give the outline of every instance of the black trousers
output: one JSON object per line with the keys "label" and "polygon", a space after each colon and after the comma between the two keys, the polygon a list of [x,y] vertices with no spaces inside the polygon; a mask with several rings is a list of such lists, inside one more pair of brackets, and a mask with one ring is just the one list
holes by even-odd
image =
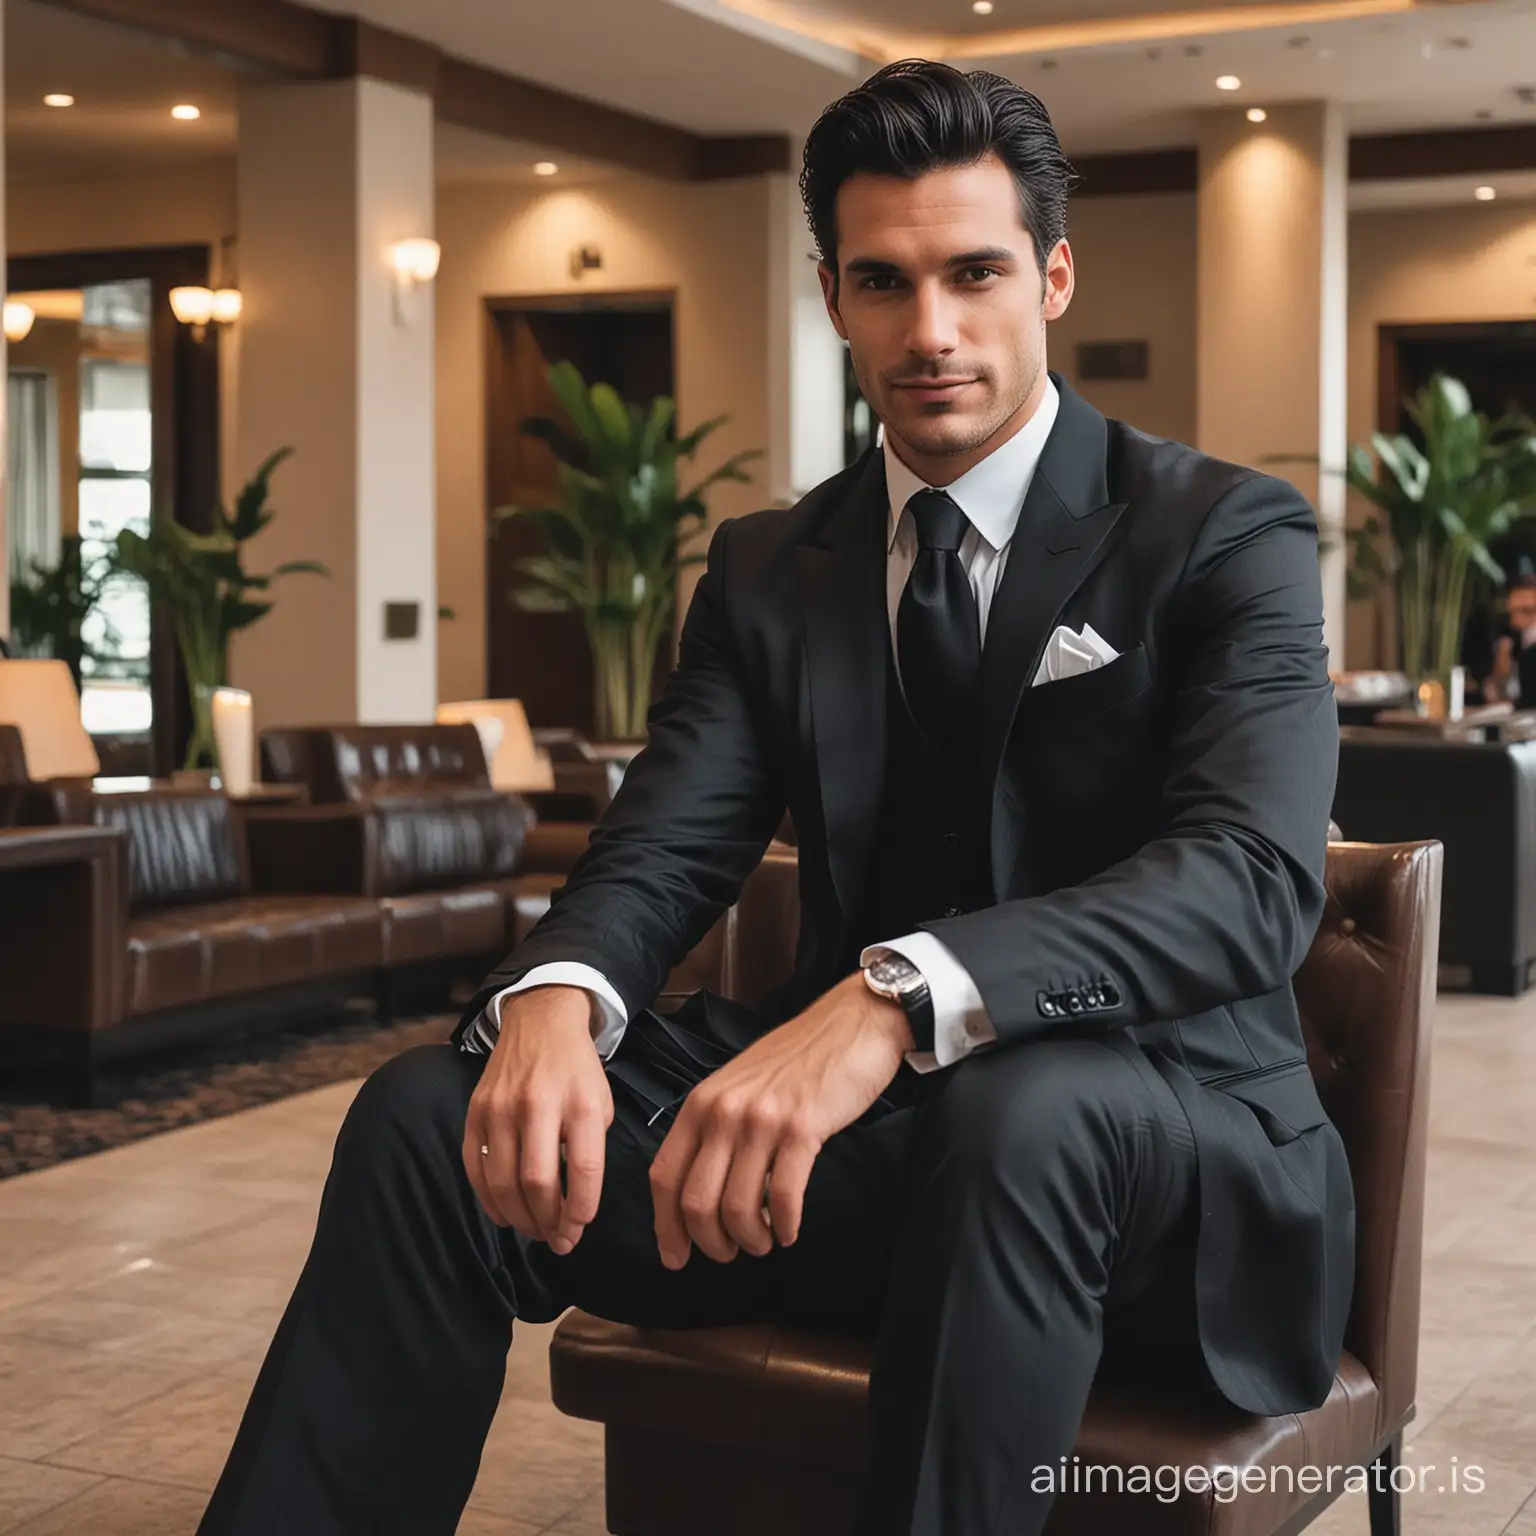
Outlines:
{"label": "black trousers", "polygon": [[1208,1391],[1194,1326],[1193,1237],[1198,1201],[1193,1140],[1179,1104],[1142,1050],[1124,1033],[987,1050],[928,1077],[903,1068],[890,1093],[824,1147],[812,1170],[798,1242],[721,1265],[696,1252],[680,1272],[663,1268],[656,1248],[647,1168],[687,1087],[741,1045],[742,1009],[700,993],[671,1018],[640,1013],[608,1069],[616,1103],[599,1214],[565,1258],[485,1217],[461,1167],[465,1109],[484,1061],[444,1045],[411,1050],[380,1068],[362,1087],[338,1136],[312,1249],[262,1368],[227,1463],[200,1527],[201,1536],[448,1536],[468,1499],[500,1393],[513,1320],[549,1321],[572,1305],[617,1321],[674,1328],[773,1319],[873,1333],[870,1444],[861,1532],[870,1536],[1021,1536],[1041,1530],[1050,1502],[1033,1473],[1069,1455],[1095,1374],[1181,1380]]}

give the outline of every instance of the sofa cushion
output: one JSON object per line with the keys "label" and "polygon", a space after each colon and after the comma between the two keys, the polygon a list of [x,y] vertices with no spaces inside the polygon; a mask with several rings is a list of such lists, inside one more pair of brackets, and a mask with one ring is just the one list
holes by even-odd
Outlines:
{"label": "sofa cushion", "polygon": [[249,897],[160,910],[136,917],[129,924],[125,1008],[127,1014],[140,1014],[225,996],[377,967],[382,960],[382,922],[378,905],[370,899],[323,895]]}
{"label": "sofa cushion", "polygon": [[377,794],[370,802],[377,819],[376,892],[384,896],[507,878],[518,867],[531,813],[519,799],[490,790],[440,788],[424,793]]}
{"label": "sofa cushion", "polygon": [[451,955],[501,955],[508,945],[503,893],[492,885],[451,890],[407,893],[382,897],[378,904],[383,917],[384,963],[389,966],[404,965]]}

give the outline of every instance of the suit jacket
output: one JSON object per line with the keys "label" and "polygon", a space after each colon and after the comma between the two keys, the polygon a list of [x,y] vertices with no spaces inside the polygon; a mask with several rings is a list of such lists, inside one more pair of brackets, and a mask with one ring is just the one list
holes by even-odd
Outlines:
{"label": "suit jacket", "polygon": [[[1337,718],[1324,652],[1315,513],[1291,485],[1107,420],[1056,377],[1062,405],[1029,491],[990,616],[982,666],[982,761],[990,792],[992,907],[920,925],[948,946],[975,980],[1004,1050],[1064,1032],[1126,1030],[1147,1050],[1184,1105],[1197,1143],[1202,1203],[1196,1269],[1201,1342],[1216,1385],[1239,1407],[1268,1414],[1297,1411],[1325,1398],[1340,1354],[1353,1277],[1353,1204],[1347,1159],[1314,1089],[1291,983],[1321,919],[1326,835],[1337,761]],[[682,632],[678,665],[650,716],[648,740],[550,911],[475,1000],[467,1016],[538,962],[576,959],[602,970],[633,1012],[651,1003],[668,972],[733,900],[788,807],[797,831],[802,921],[795,970],[779,1012],[791,1015],[857,964],[849,930],[867,879],[885,756],[887,494],[878,450],[787,507],[730,520],[717,529]],[[1105,667],[1055,683],[1028,686],[1054,627],[1087,623],[1121,653]]]}

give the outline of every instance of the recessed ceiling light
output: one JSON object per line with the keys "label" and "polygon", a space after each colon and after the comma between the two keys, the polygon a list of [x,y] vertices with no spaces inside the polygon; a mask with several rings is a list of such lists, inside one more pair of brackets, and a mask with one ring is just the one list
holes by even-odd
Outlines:
{"label": "recessed ceiling light", "polygon": [[1224,75],[1217,78],[1215,84],[1219,90],[1231,92],[1241,89],[1241,79],[1234,75]]}
{"label": "recessed ceiling light", "polygon": [[172,118],[179,121],[194,121],[200,119],[201,111],[197,106],[189,104],[177,104],[170,110]]}
{"label": "recessed ceiling light", "polygon": [[1252,107],[1247,109],[1246,116],[1248,121],[1255,124],[1262,123],[1267,119],[1267,111],[1261,107]]}
{"label": "recessed ceiling light", "polygon": [[56,108],[67,108],[75,105],[75,99],[72,95],[65,93],[49,93],[43,99],[45,106]]}
{"label": "recessed ceiling light", "polygon": [[1052,71],[1058,68],[1058,61],[1053,58],[1042,58],[1040,61],[1040,69],[1047,71]]}
{"label": "recessed ceiling light", "polygon": [[1491,202],[1497,197],[1496,189],[1488,184],[1477,187],[1474,191],[1474,196],[1478,201]]}
{"label": "recessed ceiling light", "polygon": [[535,163],[533,169],[536,175],[543,177],[554,176],[558,171],[558,165],[551,161],[542,161]]}
{"label": "recessed ceiling light", "polygon": [[992,14],[994,9],[993,0],[973,0],[972,9],[975,14],[984,16]]}
{"label": "recessed ceiling light", "polygon": [[1475,114],[1476,120],[1483,121],[1489,121],[1493,119],[1495,115],[1491,109],[1478,109]]}
{"label": "recessed ceiling light", "polygon": [[1316,56],[1318,59],[1324,61],[1331,60],[1333,56],[1333,51],[1331,48],[1323,47],[1318,49]]}

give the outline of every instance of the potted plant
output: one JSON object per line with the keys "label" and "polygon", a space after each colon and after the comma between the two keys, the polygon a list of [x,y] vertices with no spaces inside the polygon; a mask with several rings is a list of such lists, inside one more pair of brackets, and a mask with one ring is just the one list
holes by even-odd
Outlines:
{"label": "potted plant", "polygon": [[1450,675],[1458,661],[1470,597],[1469,574],[1480,571],[1494,585],[1502,584],[1505,575],[1489,549],[1516,521],[1536,511],[1536,423],[1514,412],[1494,420],[1473,409],[1469,392],[1460,381],[1440,373],[1405,404],[1422,442],[1405,433],[1373,435],[1370,446],[1353,446],[1344,474],[1349,484],[1376,508],[1364,524],[1347,532],[1355,593],[1369,593],[1390,582],[1397,602],[1403,669],[1415,683],[1428,681],[1448,690]]}
{"label": "potted plant", "polygon": [[146,581],[152,602],[169,613],[185,670],[193,707],[193,728],[188,744],[185,767],[193,770],[216,764],[211,708],[212,693],[227,682],[228,645],[232,635],[264,618],[273,605],[263,597],[277,577],[298,573],[329,575],[324,565],[313,561],[289,561],[264,576],[247,572],[244,566],[244,546],[269,525],[275,513],[268,503],[270,475],[293,451],[283,447],[264,461],[236,498],[233,515],[221,506],[215,509],[212,530],[203,535],[171,520],[153,520],[147,536],[128,529],[118,534],[115,566]]}
{"label": "potted plant", "polygon": [[526,583],[512,592],[513,601],[527,612],[580,612],[593,662],[596,729],[600,738],[630,740],[644,737],[657,653],[674,620],[678,572],[703,560],[702,553],[680,553],[680,546],[707,523],[706,491],[722,481],[751,482],[741,466],[762,453],[755,449],[737,454],[685,491],[679,488],[679,468],[727,418],[715,417],[680,438],[674,435],[675,401],[659,396],[646,407],[625,403],[608,383],[587,384],[572,363],[560,362],[551,367],[547,376],[571,426],[542,417],[525,418],[519,430],[546,442],[556,454],[561,499],[553,506],[502,508],[496,518],[529,518],[542,534],[546,552],[517,562]]}
{"label": "potted plant", "polygon": [[60,541],[60,560],[52,567],[34,556],[26,576],[13,578],[10,589],[12,638],[23,654],[49,657],[67,662],[78,692],[82,691],[85,662],[97,670],[115,660],[120,638],[103,611],[99,645],[90,638],[87,623],[112,576],[112,562],[101,556],[85,559],[79,535],[65,535]]}

